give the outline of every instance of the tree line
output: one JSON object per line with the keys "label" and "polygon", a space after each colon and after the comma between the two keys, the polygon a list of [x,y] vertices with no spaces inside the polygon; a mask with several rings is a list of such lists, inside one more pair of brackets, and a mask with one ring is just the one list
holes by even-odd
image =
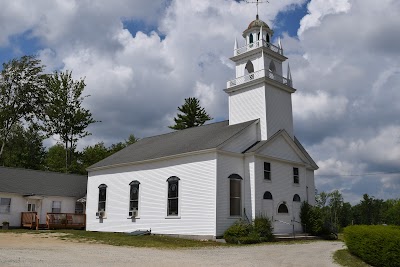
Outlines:
{"label": "tree line", "polygon": [[391,199],[385,200],[376,198],[365,193],[358,204],[352,205],[348,202],[344,202],[342,194],[337,189],[330,193],[323,192],[316,194],[316,205],[312,206],[303,201],[300,217],[306,232],[317,235],[328,235],[331,233],[337,233],[346,226],[353,225],[380,225],[384,224],[391,225],[400,225],[400,199]]}
{"label": "tree line", "polygon": [[[87,167],[105,158],[138,140],[132,133],[127,140],[106,147],[103,141],[91,146],[87,146],[81,151],[77,151],[77,143],[81,138],[91,135],[86,128],[91,124],[97,122],[92,116],[91,112],[81,106],[86,97],[83,92],[86,85],[83,78],[74,81],[71,71],[57,72],[48,75],[43,72],[45,67],[36,56],[23,56],[18,59],[13,59],[8,62],[4,63],[0,75],[0,165],[3,166],[45,170],[71,173],[86,174]],[[203,125],[207,121],[212,119],[201,106],[198,99],[188,97],[182,106],[178,107],[179,112],[174,120],[175,124],[168,127],[175,130],[179,130]],[[59,140],[57,144],[47,149],[43,145],[43,141],[52,136],[58,136]]]}
{"label": "tree line", "polygon": [[0,165],[7,166],[40,169],[47,168],[44,163],[46,155],[50,156],[43,146],[43,140],[51,136],[58,136],[60,145],[64,148],[63,164],[65,172],[69,172],[73,164],[78,140],[91,134],[85,129],[91,124],[96,122],[93,118],[91,112],[82,106],[83,101],[87,96],[82,95],[86,85],[83,78],[75,81],[72,77],[72,72],[67,70],[63,72],[55,72],[51,74],[44,73],[44,65],[34,56],[23,56],[18,59],[13,59],[3,64],[0,76]]}

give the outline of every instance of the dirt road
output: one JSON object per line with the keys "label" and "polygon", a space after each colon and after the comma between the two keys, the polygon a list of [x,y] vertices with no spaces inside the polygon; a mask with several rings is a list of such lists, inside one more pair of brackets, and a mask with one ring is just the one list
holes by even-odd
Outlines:
{"label": "dirt road", "polygon": [[191,249],[178,249],[174,250],[124,247],[119,247],[107,245],[74,242],[67,240],[61,240],[52,234],[26,234],[0,233],[0,266],[177,266],[181,267],[188,266],[265,266],[282,267],[286,266],[307,267],[316,266],[320,267],[327,266],[340,266],[333,263],[332,256],[333,252],[342,248],[343,242],[334,242],[320,241],[301,244],[269,244],[252,246]]}

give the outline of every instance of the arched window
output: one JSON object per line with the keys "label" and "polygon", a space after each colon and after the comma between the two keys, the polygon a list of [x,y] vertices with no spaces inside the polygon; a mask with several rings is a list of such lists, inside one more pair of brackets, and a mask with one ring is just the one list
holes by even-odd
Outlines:
{"label": "arched window", "polygon": [[272,194],[268,191],[267,190],[264,194],[263,199],[265,199],[272,200],[273,199]]}
{"label": "arched window", "polygon": [[103,184],[102,184],[98,187],[99,189],[98,206],[98,211],[105,211],[106,209],[106,195],[107,185]]}
{"label": "arched window", "polygon": [[249,60],[246,64],[245,68],[246,72],[246,74],[249,74],[254,72],[254,67],[251,61]]}
{"label": "arched window", "polygon": [[168,190],[167,209],[167,215],[170,216],[178,216],[179,208],[178,210],[179,198],[179,178],[175,176],[172,176],[167,179],[168,185]]}
{"label": "arched window", "polygon": [[269,34],[266,34],[266,40],[269,44],[270,40]]}
{"label": "arched window", "polygon": [[130,199],[129,208],[129,212],[138,211],[139,205],[139,188],[140,182],[135,180],[136,181],[132,181],[129,185],[130,185]]}
{"label": "arched window", "polygon": [[272,59],[269,66],[269,70],[273,73],[277,72],[276,71],[276,68],[274,63]]}
{"label": "arched window", "polygon": [[254,41],[253,38],[253,34],[250,34],[249,38],[249,42],[251,45]]}
{"label": "arched window", "polygon": [[241,186],[242,178],[240,175],[236,174],[232,174],[228,177],[230,180],[230,216],[240,216],[241,214]]}
{"label": "arched window", "polygon": [[293,198],[293,201],[296,202],[300,202],[301,200],[299,195],[297,194],[295,194]]}
{"label": "arched window", "polygon": [[288,213],[288,209],[286,205],[282,203],[283,204],[280,204],[278,209],[278,213]]}

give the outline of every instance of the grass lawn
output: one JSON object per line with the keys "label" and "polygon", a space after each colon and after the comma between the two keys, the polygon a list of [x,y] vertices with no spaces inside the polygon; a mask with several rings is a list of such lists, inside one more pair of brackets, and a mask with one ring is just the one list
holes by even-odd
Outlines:
{"label": "grass lawn", "polygon": [[72,240],[80,242],[90,242],[120,246],[146,247],[149,248],[165,248],[169,249],[178,248],[211,247],[224,246],[228,246],[225,244],[213,241],[201,241],[157,235],[137,236],[132,236],[127,234],[121,233],[95,232],[91,232],[80,230],[66,230],[40,231],[21,229],[14,229],[12,230],[2,230],[0,233],[15,233],[44,234],[55,233],[62,234],[58,237],[63,240]]}
{"label": "grass lawn", "polygon": [[347,249],[342,249],[337,251],[336,251],[333,256],[334,261],[339,264],[343,266],[350,267],[367,267],[371,266],[369,265],[357,257],[352,255]]}

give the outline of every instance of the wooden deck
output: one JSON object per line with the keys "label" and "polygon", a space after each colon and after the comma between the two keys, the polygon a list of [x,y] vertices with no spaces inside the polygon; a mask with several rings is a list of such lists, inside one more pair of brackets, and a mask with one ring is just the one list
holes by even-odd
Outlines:
{"label": "wooden deck", "polygon": [[46,222],[41,224],[38,217],[37,212],[21,212],[21,227],[24,228],[34,229],[38,230],[39,228],[44,229],[85,229],[86,223],[86,214],[62,213],[46,213]]}
{"label": "wooden deck", "polygon": [[21,212],[21,227],[24,228],[34,229],[38,229],[39,225],[39,219],[37,215],[37,212]]}
{"label": "wooden deck", "polygon": [[46,225],[48,229],[84,229],[86,225],[86,216],[85,214],[63,213],[47,213],[46,220]]}

